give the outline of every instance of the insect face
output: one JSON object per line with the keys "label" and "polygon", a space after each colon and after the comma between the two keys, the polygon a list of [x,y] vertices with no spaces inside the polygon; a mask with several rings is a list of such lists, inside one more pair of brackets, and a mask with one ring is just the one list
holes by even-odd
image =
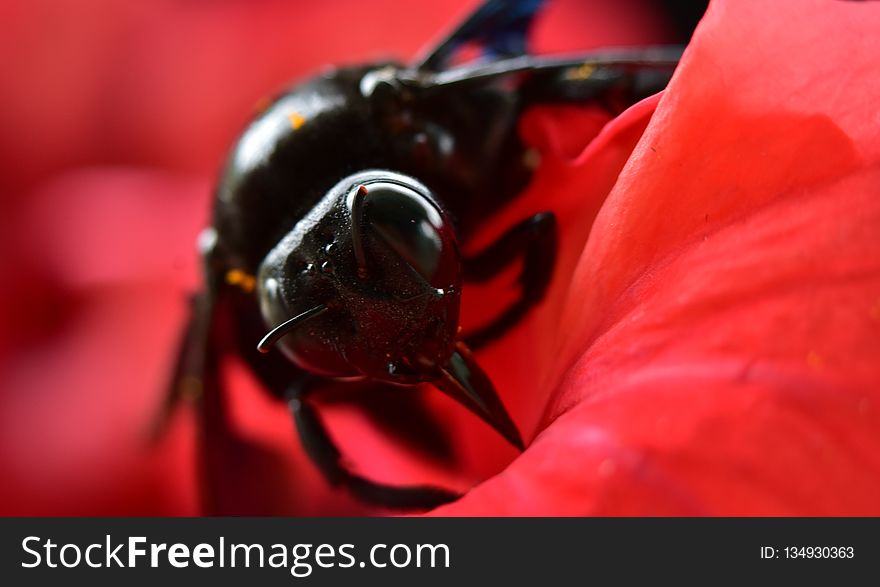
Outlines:
{"label": "insect face", "polygon": [[300,220],[265,259],[258,276],[258,290],[263,318],[274,329],[261,344],[261,351],[276,343],[291,360],[311,372],[339,377],[362,376],[397,383],[413,383],[436,379],[454,350],[460,302],[460,257],[450,222],[425,186],[406,176],[388,171],[369,171],[352,175],[338,183],[307,216]]}

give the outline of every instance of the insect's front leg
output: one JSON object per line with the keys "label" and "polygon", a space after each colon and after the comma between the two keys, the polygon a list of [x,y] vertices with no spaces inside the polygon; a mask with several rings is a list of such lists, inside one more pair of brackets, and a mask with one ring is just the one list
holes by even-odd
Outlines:
{"label": "insect's front leg", "polygon": [[335,443],[309,396],[327,380],[306,374],[288,387],[288,402],[302,446],[329,483],[346,488],[362,501],[389,508],[404,510],[427,510],[458,499],[460,495],[450,490],[429,485],[395,486],[371,480],[353,471],[346,465],[344,457]]}
{"label": "insect's front leg", "polygon": [[257,351],[254,342],[259,336],[261,323],[245,319],[239,327],[239,353],[251,370],[271,394],[287,402],[293,418],[296,432],[303,447],[310,459],[330,484],[346,488],[362,501],[394,509],[407,510],[427,510],[460,497],[457,493],[443,488],[428,486],[393,486],[373,481],[351,470],[324,423],[311,398],[313,394],[330,383],[339,386],[359,384],[332,380],[307,373],[286,359],[279,353],[262,354]]}
{"label": "insect's front leg", "polygon": [[557,254],[557,224],[553,213],[545,212],[534,215],[514,226],[483,251],[463,260],[464,280],[475,282],[487,281],[498,274],[518,257],[522,257],[522,270],[518,280],[522,290],[521,297],[490,323],[465,336],[464,340],[471,349],[477,349],[497,339],[511,328],[535,305],[544,297],[552,276]]}

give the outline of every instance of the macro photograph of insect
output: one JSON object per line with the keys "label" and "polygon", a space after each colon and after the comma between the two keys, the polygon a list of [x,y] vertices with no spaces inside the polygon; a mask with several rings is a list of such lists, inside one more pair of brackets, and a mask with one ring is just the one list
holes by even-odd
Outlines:
{"label": "macro photograph of insect", "polygon": [[483,516],[880,516],[880,86],[874,72],[880,50],[880,3],[839,0],[620,0],[436,0],[325,0],[117,1],[7,0],[0,9],[1,244],[0,343],[0,510],[4,516],[400,515]]}

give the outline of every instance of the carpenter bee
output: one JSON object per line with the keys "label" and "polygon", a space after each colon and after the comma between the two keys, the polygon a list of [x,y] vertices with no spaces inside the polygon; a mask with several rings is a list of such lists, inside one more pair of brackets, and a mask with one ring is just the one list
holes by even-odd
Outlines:
{"label": "carpenter bee", "polygon": [[[321,382],[364,380],[410,389],[428,383],[466,407],[519,449],[525,449],[522,438],[493,385],[472,354],[510,329],[544,296],[553,273],[557,245],[556,222],[551,210],[524,219],[479,253],[464,257],[460,247],[485,220],[521,193],[531,177],[528,150],[517,133],[517,120],[529,106],[558,102],[597,103],[619,110],[664,87],[682,51],[677,47],[603,50],[571,57],[539,57],[526,52],[526,36],[542,2],[487,0],[436,46],[411,65],[389,62],[330,70],[285,92],[249,125],[232,150],[216,190],[212,224],[200,239],[205,288],[196,298],[173,376],[169,405],[183,393],[199,390],[205,404],[219,394],[218,362],[222,353],[236,352],[270,392],[289,404],[304,450],[331,483],[344,485],[365,501],[401,509],[427,509],[459,497],[440,487],[387,485],[362,477],[346,464],[309,395]],[[459,332],[459,309],[463,282],[485,282],[519,259],[519,299],[474,332]],[[482,58],[461,63],[459,57],[464,46],[481,48]]]}

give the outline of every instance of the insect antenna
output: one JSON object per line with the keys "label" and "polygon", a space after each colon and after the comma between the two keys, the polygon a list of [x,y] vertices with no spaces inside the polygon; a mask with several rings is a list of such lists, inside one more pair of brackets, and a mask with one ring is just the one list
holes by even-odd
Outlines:
{"label": "insect antenna", "polygon": [[275,343],[289,332],[304,322],[323,313],[328,309],[326,305],[321,304],[302,313],[282,323],[274,328],[264,336],[257,346],[257,350],[262,353],[267,353]]}

